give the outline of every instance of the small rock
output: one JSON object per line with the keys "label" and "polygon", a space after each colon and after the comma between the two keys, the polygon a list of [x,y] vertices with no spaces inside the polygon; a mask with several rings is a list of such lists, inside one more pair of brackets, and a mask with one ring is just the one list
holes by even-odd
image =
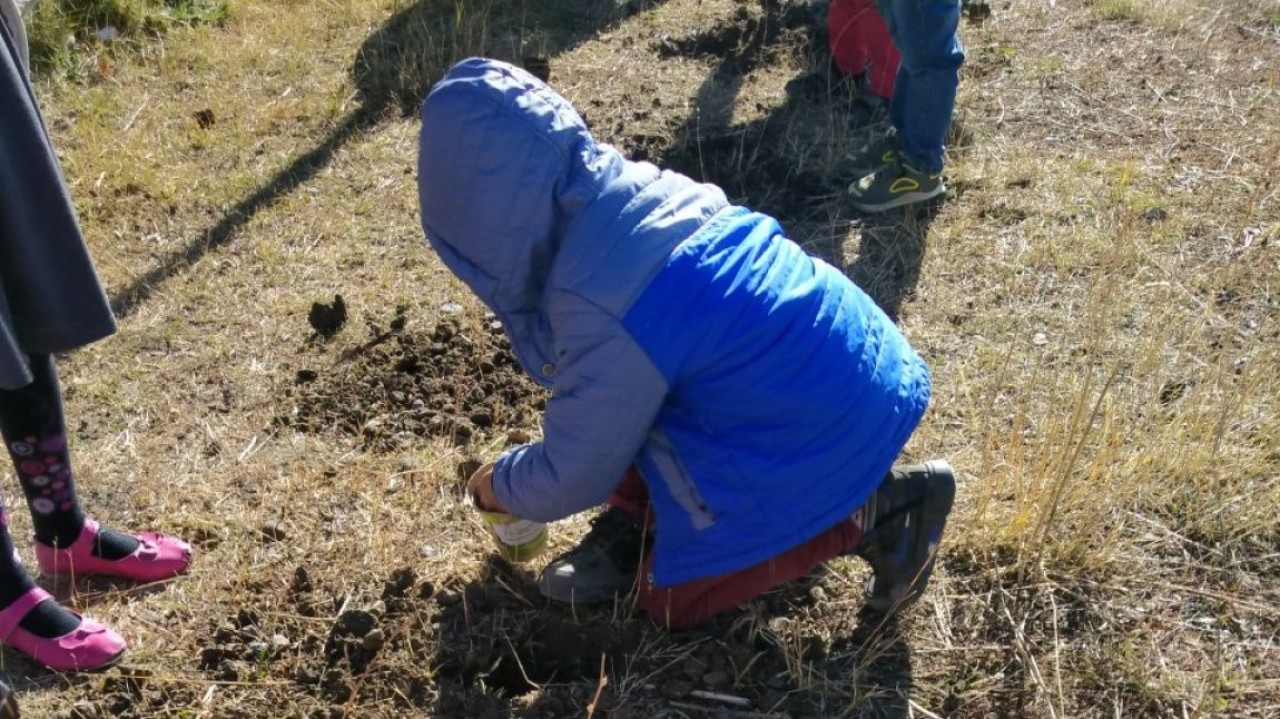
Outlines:
{"label": "small rock", "polygon": [[361,646],[366,650],[371,652],[376,651],[384,645],[386,640],[384,632],[381,629],[375,628],[364,636],[361,642]]}
{"label": "small rock", "polygon": [[341,635],[357,637],[362,637],[369,633],[377,624],[376,617],[368,611],[360,610],[348,610],[340,615],[335,623],[333,631],[335,635]]}
{"label": "small rock", "polygon": [[430,544],[424,544],[420,546],[418,551],[419,555],[425,558],[430,558],[439,554],[439,549]]}
{"label": "small rock", "polygon": [[227,620],[218,625],[214,632],[214,640],[218,643],[228,643],[236,641],[241,638],[240,632],[236,626]]}
{"label": "small rock", "polygon": [[284,528],[280,520],[273,519],[266,522],[260,527],[260,533],[266,540],[274,542],[283,540],[287,537],[287,533]]}
{"label": "small rock", "polygon": [[105,694],[125,694],[135,698],[140,697],[148,679],[153,675],[149,670],[131,669],[116,676],[108,677],[103,682],[101,691]]}
{"label": "small rock", "polygon": [[211,670],[217,667],[221,662],[224,656],[224,650],[220,647],[206,647],[201,650],[200,657],[199,668],[203,670]]}
{"label": "small rock", "polygon": [[1046,334],[1042,332],[1036,332],[1033,337],[1033,344],[1038,346],[1042,346],[1048,343],[1048,338]]}
{"label": "small rock", "polygon": [[508,432],[507,437],[507,441],[511,444],[526,444],[532,441],[532,436],[528,431],[520,429],[513,429]]}
{"label": "small rock", "polygon": [[452,315],[461,314],[464,310],[463,306],[454,302],[446,302],[438,307],[438,311],[443,314]]}
{"label": "small rock", "polygon": [[293,579],[291,583],[290,588],[293,593],[306,593],[313,591],[313,585],[310,579],[309,574],[304,566],[298,566],[295,570]]}
{"label": "small rock", "polygon": [[404,597],[415,583],[417,579],[416,574],[411,568],[398,568],[383,585],[382,598],[387,599]]}

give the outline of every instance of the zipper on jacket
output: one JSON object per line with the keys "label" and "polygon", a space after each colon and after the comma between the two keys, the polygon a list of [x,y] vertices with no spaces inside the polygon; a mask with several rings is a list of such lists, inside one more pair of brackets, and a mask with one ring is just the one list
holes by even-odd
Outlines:
{"label": "zipper on jacket", "polygon": [[695,529],[705,529],[715,524],[715,518],[698,491],[696,485],[676,452],[673,443],[659,430],[655,429],[650,432],[647,451],[662,480],[675,500],[688,514]]}

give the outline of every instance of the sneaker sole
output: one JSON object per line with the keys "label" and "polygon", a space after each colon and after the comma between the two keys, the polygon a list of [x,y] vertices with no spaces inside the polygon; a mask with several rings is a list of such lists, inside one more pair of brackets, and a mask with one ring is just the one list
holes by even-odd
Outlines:
{"label": "sneaker sole", "polygon": [[946,189],[944,184],[940,183],[935,189],[925,192],[910,192],[883,203],[865,203],[854,200],[853,206],[866,213],[877,213],[903,206],[927,201],[945,194]]}
{"label": "sneaker sole", "polygon": [[946,521],[953,507],[956,487],[954,469],[944,460],[931,460],[924,463],[928,469],[931,481],[920,522],[913,533],[906,540],[908,546],[918,546],[926,533],[931,534],[927,550],[930,556],[918,574],[900,595],[881,598],[867,596],[866,607],[887,615],[896,613],[915,602],[927,588],[945,527]]}

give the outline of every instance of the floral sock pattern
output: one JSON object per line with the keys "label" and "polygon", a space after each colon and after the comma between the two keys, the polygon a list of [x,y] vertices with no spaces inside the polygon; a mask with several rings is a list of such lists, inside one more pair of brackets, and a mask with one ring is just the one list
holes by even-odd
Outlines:
{"label": "floral sock pattern", "polygon": [[[34,382],[17,390],[0,390],[0,430],[11,457],[31,513],[36,541],[51,546],[68,547],[79,538],[86,519],[78,500],[73,479],[65,429],[65,422],[55,363],[50,355],[32,355],[29,360]],[[131,553],[137,546],[136,540],[124,534],[103,529],[94,550],[95,555],[108,559],[118,559]]]}

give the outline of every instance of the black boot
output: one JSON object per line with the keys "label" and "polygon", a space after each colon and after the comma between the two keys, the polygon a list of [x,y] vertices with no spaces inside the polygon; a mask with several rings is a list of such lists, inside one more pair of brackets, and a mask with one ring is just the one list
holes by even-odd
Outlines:
{"label": "black boot", "polygon": [[610,507],[590,521],[592,529],[575,547],[551,562],[543,571],[540,582],[541,593],[551,599],[567,603],[588,604],[608,602],[631,591],[635,584],[639,570],[648,546],[648,536],[640,520],[615,507]]}
{"label": "black boot", "polygon": [[931,460],[923,464],[895,466],[875,493],[875,515],[870,528],[853,552],[870,562],[873,574],[867,588],[866,607],[885,614],[892,614],[918,599],[927,586],[947,517],[952,509],[955,492],[954,470],[943,460]]}

